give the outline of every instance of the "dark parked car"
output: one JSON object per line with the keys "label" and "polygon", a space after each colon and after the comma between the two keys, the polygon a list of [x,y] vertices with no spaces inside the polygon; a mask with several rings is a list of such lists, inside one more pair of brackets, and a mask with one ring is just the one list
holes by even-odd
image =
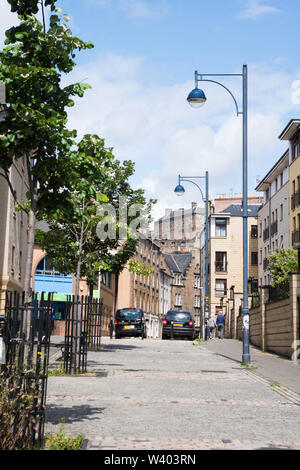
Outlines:
{"label": "dark parked car", "polygon": [[169,310],[164,320],[163,319],[162,339],[170,338],[174,337],[187,337],[194,341],[195,337],[195,331],[194,322],[189,311],[181,310]]}
{"label": "dark parked car", "polygon": [[136,308],[125,308],[117,310],[116,314],[115,323],[115,338],[118,339],[124,336],[140,336],[143,340],[146,336],[145,325],[144,314],[142,309]]}

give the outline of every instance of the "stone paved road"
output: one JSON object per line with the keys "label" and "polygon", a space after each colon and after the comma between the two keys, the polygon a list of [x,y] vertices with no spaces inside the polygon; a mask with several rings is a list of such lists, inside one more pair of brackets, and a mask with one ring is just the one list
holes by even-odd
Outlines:
{"label": "stone paved road", "polygon": [[215,354],[202,345],[195,345],[191,342],[179,340],[171,341],[130,339],[114,340],[103,338],[103,348],[101,352],[89,352],[88,370],[98,375],[91,377],[50,377],[48,383],[47,414],[46,431],[58,431],[61,419],[65,419],[65,430],[74,436],[82,432],[89,441],[87,449],[144,449],[148,450],[231,449],[260,449],[265,448],[300,449],[300,397],[294,394],[282,394],[262,378],[257,377],[234,361]]}

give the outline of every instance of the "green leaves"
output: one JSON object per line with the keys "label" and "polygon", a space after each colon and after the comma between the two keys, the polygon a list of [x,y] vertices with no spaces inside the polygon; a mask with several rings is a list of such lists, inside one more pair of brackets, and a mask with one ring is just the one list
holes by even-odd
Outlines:
{"label": "green leaves", "polygon": [[[33,15],[37,14],[39,10],[39,6],[40,2],[39,0],[7,0],[8,2],[11,6],[11,11],[13,12],[17,12],[19,16]],[[50,6],[52,11],[56,8],[55,7],[56,0],[45,0],[45,6]]]}
{"label": "green leaves", "polygon": [[144,275],[148,276],[152,273],[154,272],[154,268],[149,268],[140,261],[138,259],[134,258],[129,261],[129,272],[133,272],[137,274],[138,275]]}
{"label": "green leaves", "polygon": [[269,263],[269,269],[271,274],[273,287],[285,285],[289,285],[289,274],[294,271],[298,271],[298,260],[297,251],[292,249],[278,249],[270,255],[268,259]]}

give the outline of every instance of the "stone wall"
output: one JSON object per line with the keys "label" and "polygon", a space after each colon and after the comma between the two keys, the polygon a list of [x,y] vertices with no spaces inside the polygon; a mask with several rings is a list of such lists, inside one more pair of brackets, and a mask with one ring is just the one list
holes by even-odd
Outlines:
{"label": "stone wall", "polygon": [[[291,358],[295,350],[294,348],[295,342],[300,340],[299,315],[300,283],[300,273],[292,273],[290,280],[290,297],[285,299],[269,302],[266,294],[267,289],[261,288],[261,306],[254,309],[250,309],[250,344],[254,345],[267,352],[271,352]],[[237,317],[237,332],[236,337],[242,341],[242,314]]]}
{"label": "stone wall", "polygon": [[293,313],[290,307],[290,298],[283,300],[266,304],[265,323],[265,351],[271,351],[284,356],[291,356],[291,347],[293,340]]}

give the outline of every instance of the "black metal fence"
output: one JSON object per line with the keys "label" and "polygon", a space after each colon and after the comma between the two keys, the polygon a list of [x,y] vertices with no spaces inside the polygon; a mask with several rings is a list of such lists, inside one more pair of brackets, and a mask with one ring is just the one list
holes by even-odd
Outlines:
{"label": "black metal fence", "polygon": [[[40,299],[35,299],[25,305],[24,293],[12,292],[6,292],[4,313],[0,317],[0,448],[10,450],[17,449],[21,450],[39,448],[43,445],[45,420],[47,385],[50,345],[51,334],[54,324],[52,294],[42,294]],[[87,372],[87,350],[99,351],[101,347],[102,301],[88,297],[71,297],[66,305],[65,341],[63,358],[65,374]]]}
{"label": "black metal fence", "polygon": [[87,354],[88,350],[98,351],[101,347],[102,306],[102,300],[84,296],[75,298],[71,301],[67,302],[66,311],[65,341],[64,350],[64,369],[67,374],[74,373],[85,373],[87,369]]}
{"label": "black metal fence", "polygon": [[[42,445],[44,434],[45,412],[49,355],[50,337],[52,325],[52,301],[50,296],[24,304],[24,294],[16,292],[7,292],[6,297],[4,314],[1,318],[1,326],[0,335],[5,349],[1,367],[1,388],[2,392],[1,401],[2,412],[1,417],[0,436],[2,448],[11,449],[29,449],[38,448]],[[8,414],[12,414],[8,420]]]}

